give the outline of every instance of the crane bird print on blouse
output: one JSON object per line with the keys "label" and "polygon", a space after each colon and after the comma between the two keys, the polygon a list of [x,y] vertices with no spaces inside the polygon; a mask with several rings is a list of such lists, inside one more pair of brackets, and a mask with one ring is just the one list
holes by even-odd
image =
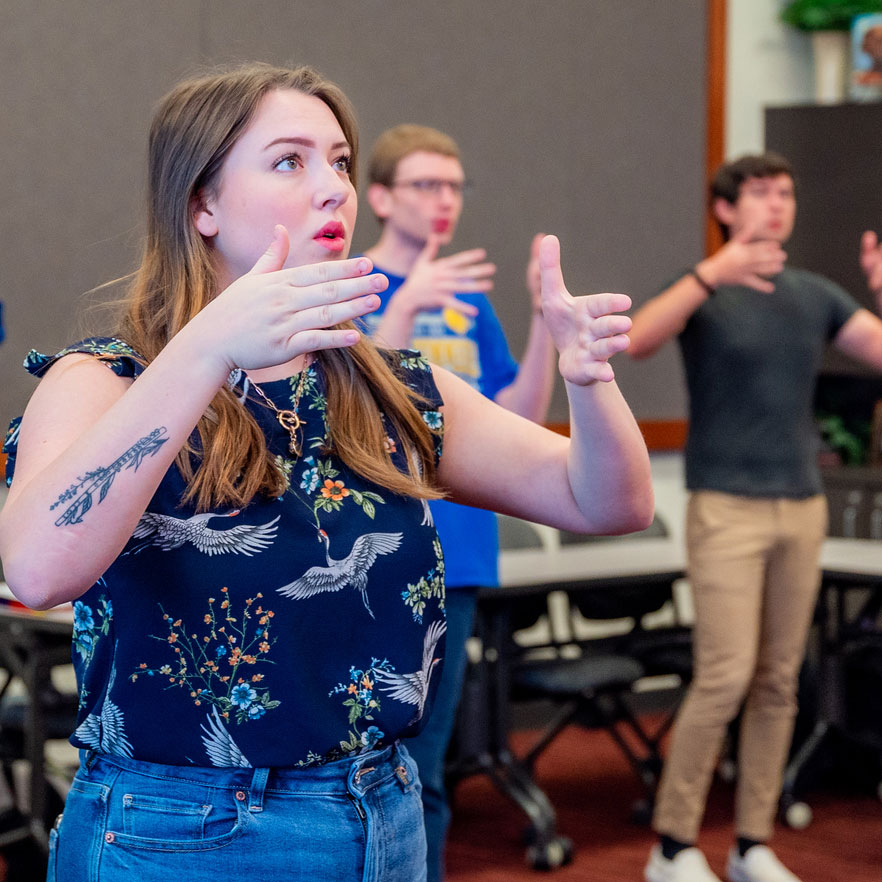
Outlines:
{"label": "crane bird print on blouse", "polygon": [[442,619],[434,622],[425,634],[421,669],[412,673],[397,673],[374,669],[375,680],[380,683],[380,689],[395,700],[417,706],[417,712],[409,725],[419,721],[423,715],[431,680],[435,667],[442,659],[433,655],[440,639],[446,630],[446,621]]}
{"label": "crane bird print on blouse", "polygon": [[196,547],[199,551],[210,556],[227,553],[242,554],[250,556],[271,545],[276,533],[279,516],[263,525],[241,524],[226,530],[213,529],[207,522],[214,518],[231,518],[240,514],[240,509],[225,513],[208,512],[196,514],[188,518],[178,518],[168,515],[146,512],[142,515],[132,535],[132,539],[147,539],[143,543],[126,553],[135,554],[152,545],[166,551],[173,550],[189,543]]}
{"label": "crane bird print on blouse", "polygon": [[76,729],[75,736],[82,742],[100,753],[131,758],[133,754],[132,746],[125,734],[124,718],[121,709],[109,699],[116,677],[115,667],[111,673],[99,714],[90,713]]}
{"label": "crane bird print on blouse", "polygon": [[337,560],[331,557],[329,548],[330,540],[325,530],[319,529],[318,540],[324,542],[327,566],[314,566],[298,579],[276,590],[281,594],[294,599],[308,598],[320,593],[339,591],[349,586],[355,588],[360,592],[366,611],[374,618],[367,596],[367,583],[368,571],[378,556],[392,553],[398,549],[402,540],[402,533],[371,533],[360,536],[355,542],[349,554],[344,558]]}
{"label": "crane bird print on blouse", "polygon": [[201,737],[206,751],[213,765],[217,767],[251,767],[251,763],[246,758],[225,727],[216,707],[212,707],[212,713],[207,715],[208,727],[201,724],[200,728],[206,733]]}

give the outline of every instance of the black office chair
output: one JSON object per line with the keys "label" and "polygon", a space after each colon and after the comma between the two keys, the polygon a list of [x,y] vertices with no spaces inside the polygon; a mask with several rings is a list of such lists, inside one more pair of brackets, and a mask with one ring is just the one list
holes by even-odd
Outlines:
{"label": "black office chair", "polygon": [[[619,747],[641,784],[642,796],[633,806],[633,819],[644,824],[649,821],[662,762],[660,743],[673,719],[674,709],[668,712],[660,725],[651,730],[635,709],[635,686],[649,676],[676,674],[680,684],[691,675],[691,647],[687,628],[680,625],[648,629],[642,620],[672,600],[672,582],[662,580],[656,584],[635,586],[619,585],[607,591],[592,590],[569,594],[565,632],[554,635],[546,644],[525,649],[512,642],[512,702],[549,700],[557,709],[535,743],[518,759],[531,772],[537,759],[565,728],[573,724],[604,729]],[[513,623],[513,633],[548,614],[543,596],[533,604],[519,604]],[[615,621],[627,630],[605,636],[579,636],[579,626],[589,622],[595,626]]]}
{"label": "black office chair", "polygon": [[[545,748],[571,723],[605,728],[624,752],[643,787],[645,796],[635,808],[635,818],[648,820],[660,765],[658,743],[669,723],[650,733],[631,707],[634,686],[649,675],[676,673],[688,680],[691,654],[687,630],[678,625],[659,629],[646,627],[645,614],[659,610],[672,597],[674,576],[662,573],[642,580],[637,592],[627,578],[611,578],[612,591],[586,591],[582,599],[574,592],[562,617],[561,591],[482,591],[475,632],[481,644],[480,660],[469,665],[447,767],[448,792],[452,794],[457,781],[475,773],[487,774],[504,794],[514,801],[529,819],[527,862],[537,869],[550,869],[568,862],[572,856],[572,842],[557,833],[555,809],[533,778],[533,764]],[[563,533],[508,517],[500,517],[500,547],[544,553],[560,543],[621,541]],[[523,725],[528,703],[538,699],[549,701],[557,708],[543,733],[523,757],[512,755],[508,735],[510,728],[533,728],[533,723]],[[614,633],[602,638],[585,634],[586,618],[596,620],[622,619]],[[658,520],[642,535],[665,536],[664,525]],[[512,723],[513,709],[521,724]],[[624,536],[622,553],[628,555]]]}

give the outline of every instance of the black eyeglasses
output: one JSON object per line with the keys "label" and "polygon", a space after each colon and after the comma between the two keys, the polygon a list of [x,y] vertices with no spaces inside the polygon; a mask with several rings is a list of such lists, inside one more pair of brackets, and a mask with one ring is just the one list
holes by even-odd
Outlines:
{"label": "black eyeglasses", "polygon": [[434,178],[426,178],[393,182],[392,187],[408,187],[422,194],[438,196],[446,186],[454,195],[461,196],[471,189],[471,183],[467,181],[450,180]]}

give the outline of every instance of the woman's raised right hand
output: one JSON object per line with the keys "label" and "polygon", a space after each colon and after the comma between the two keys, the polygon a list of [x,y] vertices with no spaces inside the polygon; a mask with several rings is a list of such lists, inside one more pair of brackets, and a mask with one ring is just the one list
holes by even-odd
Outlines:
{"label": "woman's raised right hand", "polygon": [[340,324],[372,312],[381,305],[377,293],[388,287],[388,279],[381,273],[371,273],[373,266],[368,258],[362,257],[284,268],[289,248],[288,232],[284,226],[278,225],[272,242],[250,271],[227,287],[190,322],[182,333],[193,334],[193,345],[202,350],[206,359],[222,359],[225,370],[238,368],[254,370],[284,364],[302,354],[324,349],[348,347],[356,343],[361,335],[357,330],[335,328]]}

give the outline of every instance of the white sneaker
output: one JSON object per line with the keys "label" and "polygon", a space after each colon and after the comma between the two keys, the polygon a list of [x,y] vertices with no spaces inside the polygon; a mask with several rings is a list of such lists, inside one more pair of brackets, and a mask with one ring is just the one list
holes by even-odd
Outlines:
{"label": "white sneaker", "polygon": [[737,849],[733,848],[730,852],[727,864],[727,876],[730,882],[800,882],[799,878],[784,866],[769,847],[762,845],[756,845],[749,848],[744,857],[740,856]]}
{"label": "white sneaker", "polygon": [[652,848],[649,860],[644,871],[645,882],[722,882],[711,870],[703,853],[696,847],[690,847],[681,851],[672,859],[665,858],[662,853],[660,845],[656,844]]}

